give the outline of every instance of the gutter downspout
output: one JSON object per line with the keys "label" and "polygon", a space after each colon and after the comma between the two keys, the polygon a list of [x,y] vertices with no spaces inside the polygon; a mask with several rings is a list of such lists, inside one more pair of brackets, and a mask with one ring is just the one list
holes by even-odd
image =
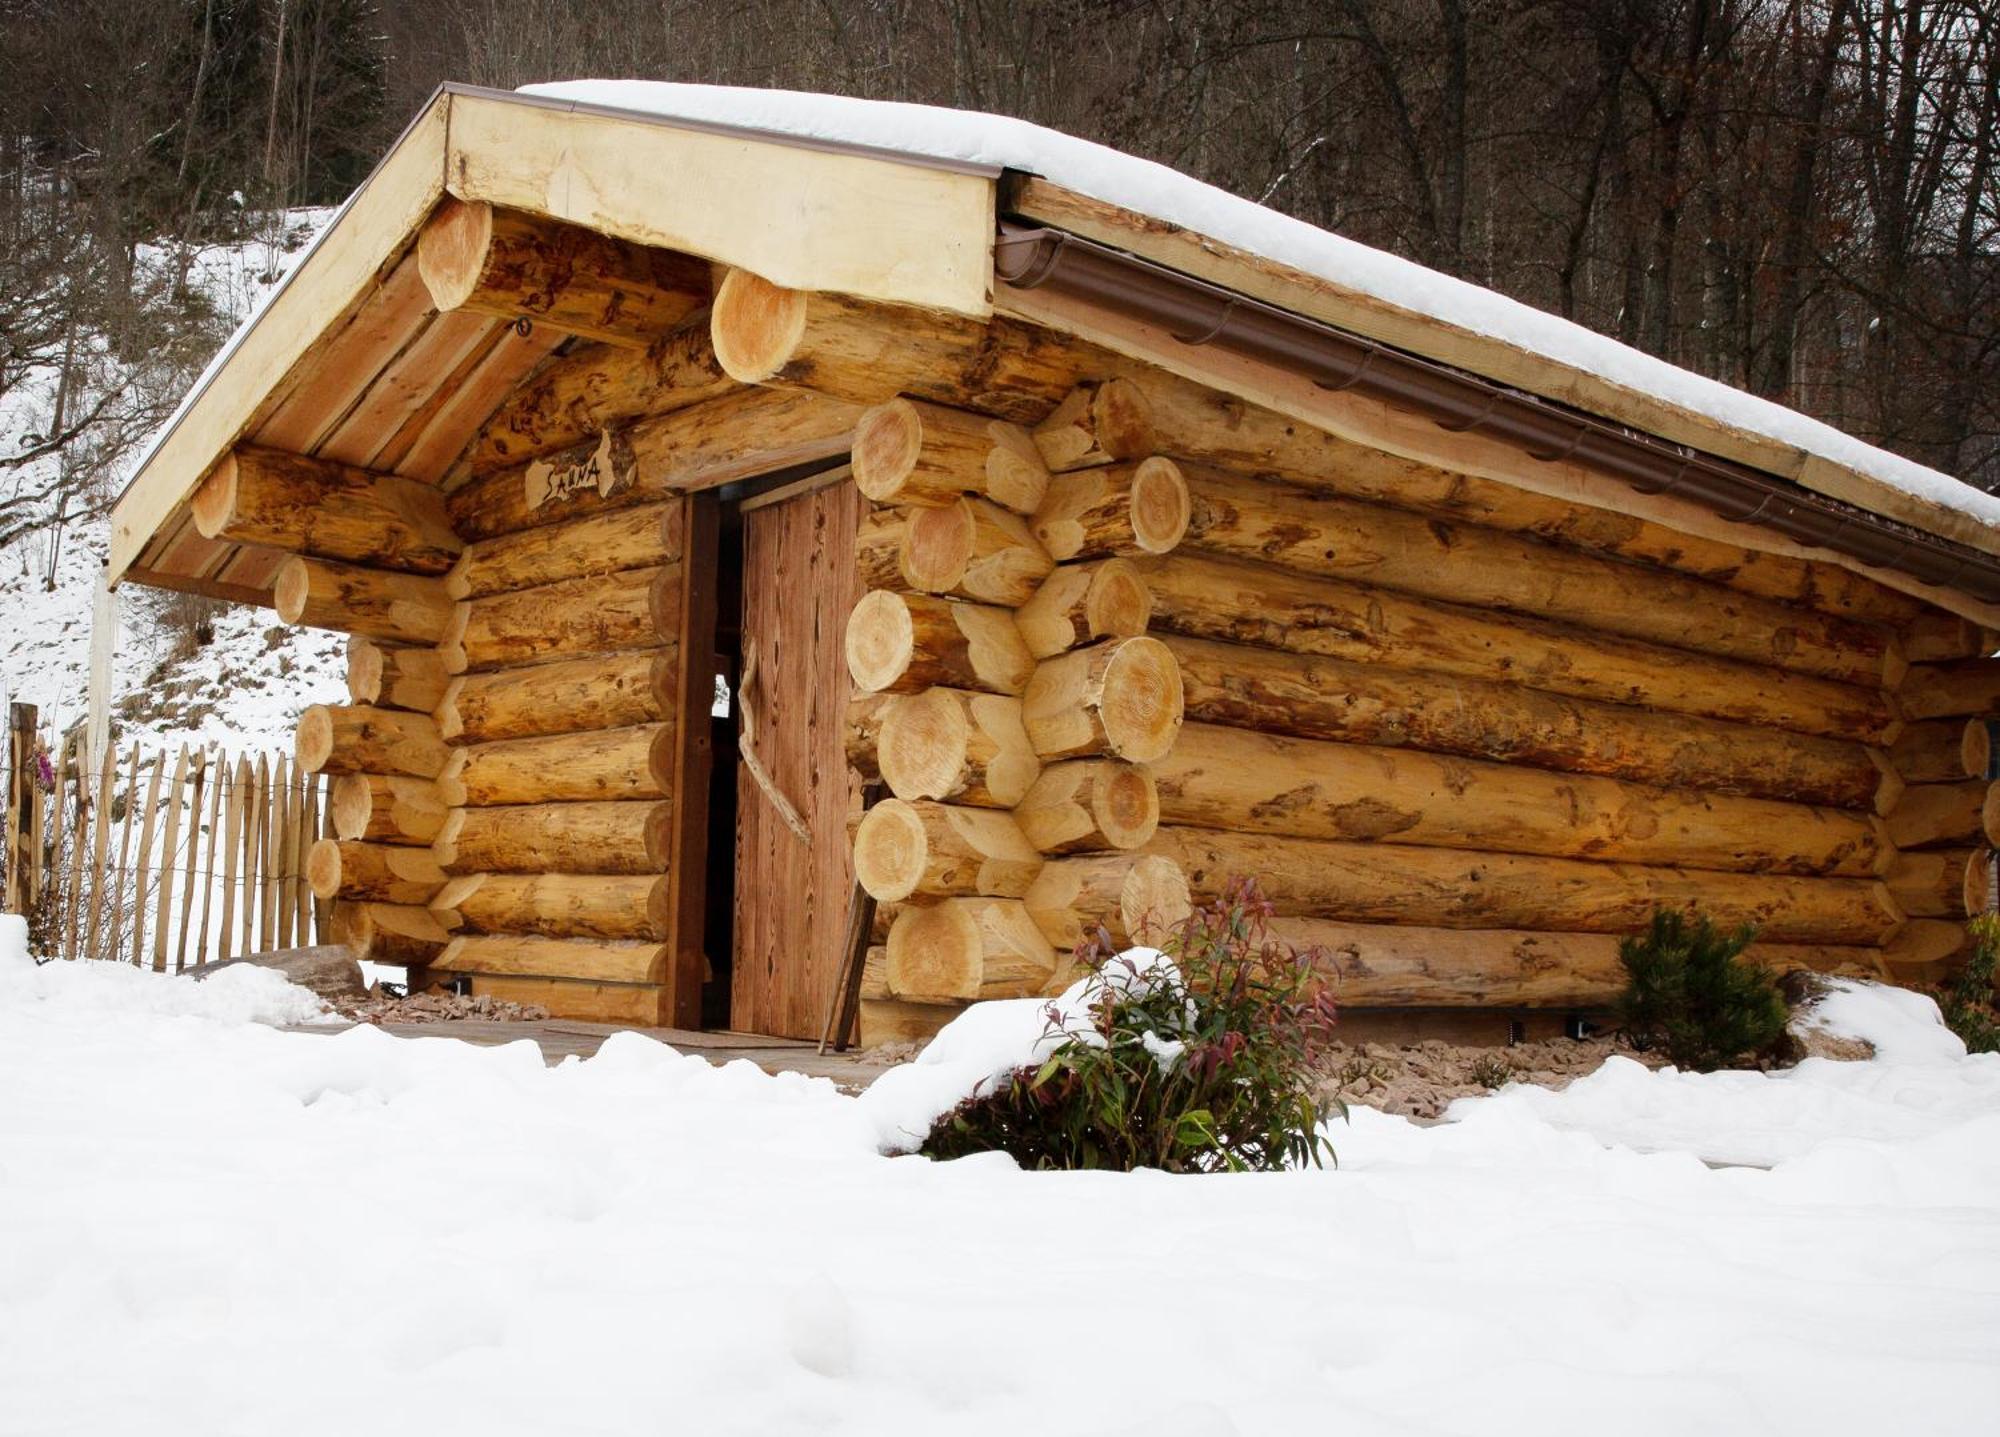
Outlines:
{"label": "gutter downspout", "polygon": [[1214,345],[1234,354],[1308,377],[1327,391],[1349,391],[1419,413],[1452,432],[1480,432],[1504,440],[1541,462],[1577,461],[1614,476],[1639,492],[1682,497],[1731,522],[1761,525],[1798,542],[1992,602],[2000,602],[2000,557],[1915,529],[1760,471],[1617,425],[1298,315],[1066,232],[1001,220],[995,247],[996,278],[1009,286],[1067,295],[1163,330],[1186,345]]}

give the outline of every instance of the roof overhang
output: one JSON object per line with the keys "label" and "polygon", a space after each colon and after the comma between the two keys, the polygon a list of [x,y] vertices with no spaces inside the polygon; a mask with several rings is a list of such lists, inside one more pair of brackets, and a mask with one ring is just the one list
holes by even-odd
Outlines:
{"label": "roof overhang", "polygon": [[411,252],[422,225],[446,197],[489,203],[747,269],[788,288],[826,291],[984,318],[997,308],[1083,337],[1366,444],[1757,549],[1831,560],[1998,628],[1999,606],[1672,499],[1646,496],[1583,463],[1540,464],[1459,442],[1423,415],[1337,393],[1281,366],[1222,359],[1157,326],[1009,286],[994,294],[994,234],[1003,213],[1065,231],[1303,318],[1793,484],[1857,510],[1987,554],[2000,554],[2000,531],[1866,474],[1587,372],[1037,178],[912,154],[509,92],[448,85],[440,89],[260,311],[223,349],[148,451],[113,512],[109,576],[255,601],[268,592],[270,555],[212,544],[193,533],[187,502],[204,475],[238,442],[251,441],[438,482],[500,398],[541,361],[559,336],[517,334],[506,322],[431,309]]}
{"label": "roof overhang", "polygon": [[[243,599],[258,597],[266,579],[250,559],[205,550],[186,530],[186,501],[217,460],[246,437],[315,454],[336,433],[341,416],[317,413],[331,384],[354,413],[384,386],[436,381],[485,347],[519,351],[494,324],[441,324],[415,279],[409,252],[424,221],[446,196],[518,210],[753,271],[788,288],[829,291],[981,317],[989,313],[997,168],[959,164],[507,92],[448,85],[438,91],[258,313],[218,355],[147,452],[113,512],[108,574]],[[433,429],[417,461],[435,467],[453,435]],[[454,417],[467,440],[484,414],[466,405]],[[181,546],[173,566],[150,564],[168,544]],[[479,361],[494,381],[508,368],[504,357]],[[512,354],[515,379],[538,355]],[[417,364],[413,345],[433,350]]]}

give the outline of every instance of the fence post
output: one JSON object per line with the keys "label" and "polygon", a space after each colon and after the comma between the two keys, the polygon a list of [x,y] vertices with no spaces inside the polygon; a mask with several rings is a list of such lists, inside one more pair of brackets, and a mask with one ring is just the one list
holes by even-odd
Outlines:
{"label": "fence post", "polygon": [[6,811],[6,865],[4,899],[5,910],[23,914],[32,906],[37,889],[40,857],[34,831],[39,802],[34,771],[39,710],[32,704],[17,702],[10,705],[10,755]]}

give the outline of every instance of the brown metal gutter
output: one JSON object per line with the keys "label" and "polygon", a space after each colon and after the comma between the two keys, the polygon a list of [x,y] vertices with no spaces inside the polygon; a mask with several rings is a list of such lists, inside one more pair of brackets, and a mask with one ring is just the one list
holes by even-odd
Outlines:
{"label": "brown metal gutter", "polygon": [[1310,378],[1329,391],[1349,391],[1419,413],[1453,432],[1478,432],[1504,440],[1542,462],[1574,461],[1612,475],[1642,493],[1682,497],[1731,522],[1761,525],[1796,541],[1992,602],[2000,602],[2000,558],[1877,515],[1757,470],[1612,423],[1286,311],[1064,231],[1001,220],[995,248],[996,276],[1007,285],[1069,296],[1159,328],[1188,345],[1208,345]]}

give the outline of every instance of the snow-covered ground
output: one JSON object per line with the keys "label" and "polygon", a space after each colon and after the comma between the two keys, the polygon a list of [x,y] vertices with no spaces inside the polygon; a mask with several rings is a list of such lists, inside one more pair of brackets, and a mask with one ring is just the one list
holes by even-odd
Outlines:
{"label": "snow-covered ground", "polygon": [[[0,958],[0,1433],[1135,1433],[1989,1433],[2000,1394],[2000,1059],[1956,1056],[1946,1036],[1867,1064],[1808,1063],[1782,1076],[1698,1078],[1617,1065],[1557,1096],[1510,1089],[1428,1129],[1362,1110],[1334,1130],[1339,1169],[1242,1177],[1022,1173],[1001,1157],[946,1164],[879,1156],[884,1106],[813,1080],[710,1065],[632,1035],[550,1070],[527,1043],[493,1050],[359,1029],[333,1037],[278,1032],[249,1020],[297,1015],[297,995],[262,974],[222,974],[202,985],[110,966],[32,968]],[[1842,1026],[1881,1033],[1899,1022],[1865,999]],[[1776,1162],[1770,1170],[1707,1167],[1702,1157]]]}
{"label": "snow-covered ground", "polygon": [[[172,636],[158,627],[157,614],[175,600],[157,591],[130,584],[119,594],[120,630],[114,654],[111,698],[118,740],[170,745],[220,743],[234,750],[289,750],[298,713],[308,704],[344,698],[344,646],[338,635],[283,627],[270,610],[232,605],[217,616],[214,642],[184,658],[171,657]],[[94,586],[106,553],[108,524],[100,516],[65,526],[54,567],[54,587],[45,587],[49,534],[40,531],[0,553],[0,699],[37,704],[44,722],[62,730],[82,717],[86,703]],[[218,316],[219,336],[263,303],[333,215],[333,210],[292,210],[267,235],[237,244],[208,246],[193,256],[188,279]],[[0,397],[0,453],[16,452],[48,428],[57,376],[47,367]],[[52,457],[0,477],[0,505],[41,488]],[[116,362],[92,342],[94,373],[100,383],[120,377]],[[159,250],[141,249],[140,266],[168,266],[174,258]],[[122,485],[138,455],[135,449],[112,477],[114,490]],[[119,713],[119,702],[136,696],[138,717]]]}

